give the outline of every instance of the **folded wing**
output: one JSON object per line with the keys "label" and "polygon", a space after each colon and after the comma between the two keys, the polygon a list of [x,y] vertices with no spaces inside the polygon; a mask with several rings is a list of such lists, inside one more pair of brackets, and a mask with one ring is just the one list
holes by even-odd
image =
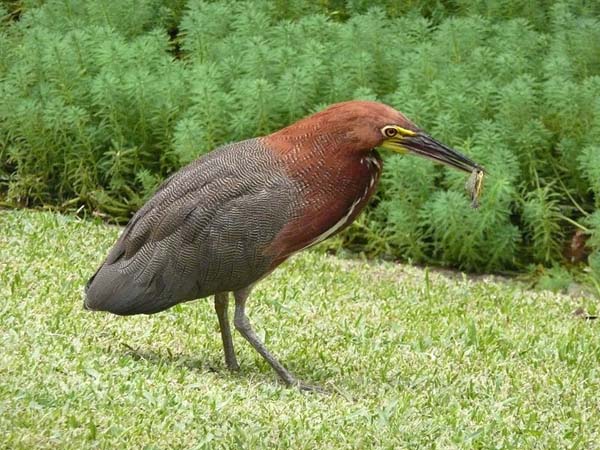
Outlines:
{"label": "folded wing", "polygon": [[221,292],[238,290],[255,282],[271,270],[273,258],[264,251],[287,222],[292,221],[298,194],[294,184],[281,169],[274,155],[257,140],[253,139],[218,149],[184,168],[166,180],[152,198],[132,219],[102,265],[88,283],[86,290],[86,307],[121,314],[155,313],[179,303]]}

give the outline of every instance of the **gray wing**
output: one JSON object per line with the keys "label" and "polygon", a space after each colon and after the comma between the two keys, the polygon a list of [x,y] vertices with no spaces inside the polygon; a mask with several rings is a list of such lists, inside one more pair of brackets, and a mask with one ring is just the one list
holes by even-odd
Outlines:
{"label": "gray wing", "polygon": [[191,300],[220,292],[237,290],[252,284],[269,271],[273,260],[264,251],[284,225],[292,219],[297,194],[293,182],[285,175],[271,151],[261,146],[259,141],[253,139],[221,148],[196,161],[167,179],[151,199],[132,219],[102,265],[88,283],[86,290],[86,306],[91,309],[106,310],[119,314],[154,313],[184,301]]}

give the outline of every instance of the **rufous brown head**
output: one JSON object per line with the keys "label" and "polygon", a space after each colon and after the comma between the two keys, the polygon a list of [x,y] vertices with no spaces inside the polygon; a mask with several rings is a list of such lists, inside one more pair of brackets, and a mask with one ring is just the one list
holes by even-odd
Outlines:
{"label": "rufous brown head", "polygon": [[465,156],[434,139],[412,122],[402,113],[387,105],[371,101],[350,101],[335,104],[284,129],[274,133],[277,137],[292,141],[298,141],[304,138],[313,138],[317,140],[321,137],[329,143],[335,143],[336,148],[344,152],[363,154],[379,147],[403,154],[412,153],[467,172],[475,170],[483,171],[483,168]]}

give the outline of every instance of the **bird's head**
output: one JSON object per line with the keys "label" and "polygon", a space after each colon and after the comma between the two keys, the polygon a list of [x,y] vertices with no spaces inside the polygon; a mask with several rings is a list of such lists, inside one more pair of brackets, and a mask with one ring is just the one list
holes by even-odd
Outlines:
{"label": "bird's head", "polygon": [[412,153],[469,173],[475,170],[482,171],[482,167],[457,151],[437,141],[422,130],[401,113],[389,106],[380,103],[367,101],[350,101],[332,105],[326,109],[306,119],[316,125],[321,131],[338,136],[340,141],[344,143],[343,147],[345,152],[363,152],[370,151],[375,148],[383,148],[401,154],[407,154]]}

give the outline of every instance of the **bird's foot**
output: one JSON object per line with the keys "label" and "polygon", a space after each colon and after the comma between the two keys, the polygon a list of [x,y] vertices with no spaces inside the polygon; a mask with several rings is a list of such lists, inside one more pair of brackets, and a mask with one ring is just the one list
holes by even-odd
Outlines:
{"label": "bird's foot", "polygon": [[234,361],[226,361],[226,364],[229,371],[234,372],[239,372],[240,368],[240,367],[236,360],[232,360]]}

